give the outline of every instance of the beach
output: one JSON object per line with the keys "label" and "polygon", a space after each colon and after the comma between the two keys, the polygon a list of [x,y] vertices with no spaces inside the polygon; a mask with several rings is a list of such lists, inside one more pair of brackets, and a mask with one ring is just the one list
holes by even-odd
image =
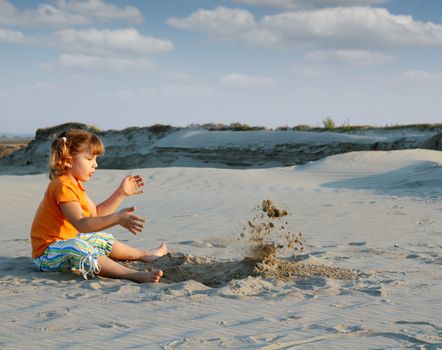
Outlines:
{"label": "beach", "polygon": [[289,252],[279,258],[301,263],[351,271],[351,275],[335,278],[316,274],[304,276],[294,274],[288,279],[250,275],[209,286],[195,279],[173,282],[165,276],[162,283],[141,285],[126,281],[98,278],[86,280],[75,274],[37,272],[30,258],[29,228],[48,181],[47,174],[0,176],[3,208],[0,212],[0,282],[2,326],[0,333],[0,349],[75,349],[88,346],[98,349],[293,349],[377,349],[396,348],[435,349],[442,347],[442,269],[442,155],[440,151],[418,149],[414,150],[352,152],[333,156],[298,166],[240,169],[181,166],[123,170],[100,169],[86,186],[91,197],[97,204],[113,191],[126,174],[140,174],[146,182],[145,194],[128,198],[122,207],[135,205],[139,215],[148,219],[144,231],[136,236],[120,227],[108,229],[117,239],[139,247],[157,247],[162,241],[169,245],[169,259],[182,257],[189,266],[202,261],[207,265],[237,264],[250,254],[250,240],[241,237],[241,232],[256,215],[260,215],[262,201],[268,199],[291,214],[274,223],[297,234],[301,231],[305,249]]}
{"label": "beach", "polygon": [[242,350],[351,350],[442,349],[442,63],[442,0],[232,0],[192,1],[52,0],[44,1],[0,0],[0,350],[134,350],[138,349],[185,350],[237,349]]}

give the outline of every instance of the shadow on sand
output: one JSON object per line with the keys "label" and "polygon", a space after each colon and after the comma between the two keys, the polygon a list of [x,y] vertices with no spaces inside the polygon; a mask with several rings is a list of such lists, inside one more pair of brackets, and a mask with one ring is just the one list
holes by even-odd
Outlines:
{"label": "shadow on sand", "polygon": [[158,259],[154,262],[149,264],[138,262],[123,262],[124,265],[138,270],[146,270],[159,269],[163,270],[164,274],[161,282],[166,283],[173,283],[182,282],[188,280],[193,280],[210,287],[221,287],[227,285],[230,281],[244,279],[250,276],[254,277],[271,278],[287,282],[293,282],[299,279],[313,279],[316,281],[317,277],[350,280],[357,278],[357,274],[348,269],[319,265],[308,264],[299,262],[292,259],[281,259],[272,257],[264,259],[256,259],[246,258],[241,260],[225,261],[219,261],[178,253],[172,254],[170,253],[165,256]]}
{"label": "shadow on sand", "polygon": [[331,188],[362,190],[370,190],[377,194],[413,197],[438,197],[442,196],[442,165],[432,162],[422,162],[422,164],[405,167],[400,169],[385,173],[335,181],[322,184],[320,187]]}
{"label": "shadow on sand", "polygon": [[[262,260],[246,258],[241,260],[227,261],[218,261],[200,257],[195,257],[181,253],[169,254],[152,263],[132,262],[119,262],[124,265],[139,270],[152,270],[161,269],[164,273],[161,283],[171,284],[191,280],[201,283],[209,287],[216,288],[224,286],[233,280],[240,280],[250,277],[271,278],[287,282],[298,282],[304,287],[310,284],[317,284],[318,279],[328,278],[350,280],[357,278],[357,274],[348,269],[319,265],[308,264],[289,259],[270,258]],[[65,281],[83,281],[83,277],[77,274],[61,272],[39,272],[29,257],[15,257],[1,256],[0,261],[0,280],[19,280],[23,282],[30,282],[43,280],[56,282]]]}

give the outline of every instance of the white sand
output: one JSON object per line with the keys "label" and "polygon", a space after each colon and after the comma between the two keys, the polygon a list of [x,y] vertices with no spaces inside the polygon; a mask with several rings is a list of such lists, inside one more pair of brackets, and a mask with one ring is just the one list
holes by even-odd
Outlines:
{"label": "white sand", "polygon": [[[300,167],[241,170],[194,168],[159,168],[134,170],[146,179],[147,184],[144,196],[130,197],[125,204],[138,206],[138,214],[148,217],[149,223],[142,235],[134,236],[118,226],[109,230],[118,238],[133,245],[151,247],[165,241],[173,251],[218,259],[239,259],[245,256],[246,243],[237,240],[242,225],[256,214],[254,207],[264,199],[271,198],[276,204],[284,204],[293,215],[288,220],[294,230],[303,231],[306,247],[302,258],[307,262],[349,268],[360,273],[358,280],[336,280],[317,277],[287,283],[250,277],[219,288],[210,288],[193,280],[173,284],[139,285],[125,281],[98,278],[86,281],[72,274],[46,274],[35,271],[30,261],[29,227],[47,184],[46,175],[0,176],[2,203],[0,214],[0,349],[76,349],[89,346],[98,349],[239,349],[383,349],[390,348],[436,349],[442,346],[442,152],[414,150],[388,152],[361,152],[339,155]],[[113,190],[128,171],[100,170],[87,186],[91,197],[98,202]]]}

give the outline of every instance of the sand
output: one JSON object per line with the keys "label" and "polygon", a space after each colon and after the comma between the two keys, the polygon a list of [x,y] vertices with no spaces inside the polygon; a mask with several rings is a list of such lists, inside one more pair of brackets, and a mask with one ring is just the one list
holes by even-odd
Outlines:
{"label": "sand", "polygon": [[[247,170],[178,167],[131,170],[146,178],[145,195],[129,198],[125,204],[138,206],[138,214],[147,218],[148,223],[143,233],[134,236],[120,227],[109,229],[117,238],[132,245],[150,247],[166,242],[172,252],[150,265],[128,262],[135,268],[164,268],[165,274],[161,284],[141,285],[125,281],[97,278],[87,281],[78,275],[58,273],[41,273],[35,270],[30,259],[29,228],[48,181],[45,175],[0,176],[3,203],[0,212],[0,285],[2,325],[0,329],[0,349],[76,349],[88,346],[99,349],[325,349],[381,349],[392,348],[435,349],[442,347],[442,268],[442,152],[424,150],[384,152],[355,152],[334,156],[302,166]],[[99,170],[86,186],[91,197],[98,203],[115,188],[128,170]],[[254,255],[251,238],[259,225],[265,223],[263,245],[275,243],[272,254]],[[262,210],[262,201],[269,199],[284,215],[274,216]]]}

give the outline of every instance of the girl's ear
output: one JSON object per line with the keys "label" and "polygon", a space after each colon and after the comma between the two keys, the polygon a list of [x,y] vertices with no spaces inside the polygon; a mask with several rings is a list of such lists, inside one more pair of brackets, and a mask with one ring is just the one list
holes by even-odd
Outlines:
{"label": "girl's ear", "polygon": [[68,156],[65,162],[65,166],[69,168],[72,168],[72,157],[70,156]]}

